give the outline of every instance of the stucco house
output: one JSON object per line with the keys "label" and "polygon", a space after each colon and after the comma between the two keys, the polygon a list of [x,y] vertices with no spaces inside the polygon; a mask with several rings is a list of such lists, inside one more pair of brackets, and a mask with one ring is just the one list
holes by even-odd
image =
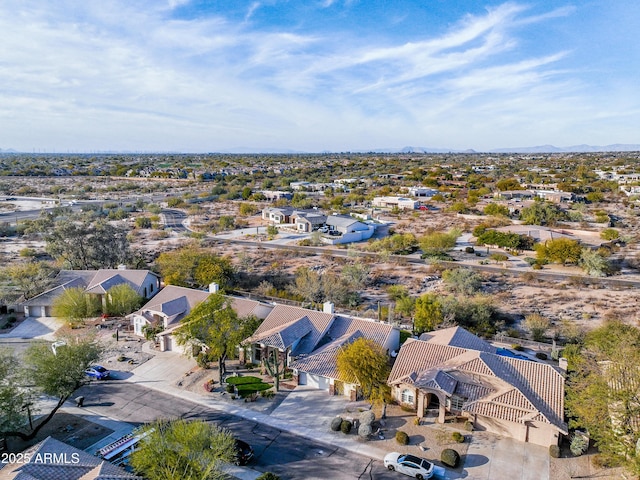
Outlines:
{"label": "stucco house", "polygon": [[47,317],[52,315],[51,309],[57,297],[61,295],[65,290],[73,288],[82,288],[86,293],[95,295],[99,297],[104,307],[106,303],[108,290],[114,286],[124,284],[131,286],[135,292],[147,299],[153,297],[160,289],[160,276],[148,270],[132,270],[121,268],[117,269],[85,270],[60,270],[54,282],[56,286],[21,303],[26,317]]}
{"label": "stucco house", "polygon": [[[144,336],[145,326],[154,327],[159,327],[160,332],[156,335],[160,351],[177,351],[184,354],[184,348],[178,345],[174,336],[175,331],[180,325],[180,321],[186,316],[199,304],[204,301],[212,294],[218,292],[217,285],[212,284],[208,291],[170,285],[165,287],[150,301],[139,310],[129,315],[128,318],[133,326],[134,334]],[[240,318],[255,314],[259,318],[265,318],[271,309],[270,305],[251,300],[235,297],[229,297],[232,302],[232,306]]]}
{"label": "stucco house", "polygon": [[403,405],[416,409],[418,417],[424,417],[430,411],[436,411],[440,422],[451,416],[467,418],[473,423],[475,429],[485,430],[522,441],[544,446],[557,445],[562,435],[567,435],[567,426],[564,420],[564,375],[549,364],[504,356],[495,347],[460,327],[452,327],[423,335],[420,339],[408,339],[400,349],[388,381],[395,399]]}
{"label": "stucco house", "polygon": [[399,330],[389,324],[335,314],[332,303],[326,302],[322,312],[284,305],[276,305],[253,335],[244,342],[249,347],[247,361],[259,362],[276,350],[280,362],[293,370],[294,378],[299,385],[307,385],[326,391],[330,394],[341,394],[355,399],[357,395],[357,385],[342,382],[337,372],[336,359],[339,349],[360,337],[373,339],[390,353],[399,347]]}
{"label": "stucco house", "polygon": [[400,210],[414,210],[418,207],[419,203],[417,200],[410,199],[410,198],[394,196],[387,196],[383,197],[375,197],[372,201],[372,206],[380,208],[396,208]]}

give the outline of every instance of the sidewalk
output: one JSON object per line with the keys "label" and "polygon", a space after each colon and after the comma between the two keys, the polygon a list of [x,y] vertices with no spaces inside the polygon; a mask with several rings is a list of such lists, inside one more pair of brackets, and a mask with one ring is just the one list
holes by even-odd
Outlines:
{"label": "sidewalk", "polygon": [[[361,442],[354,436],[337,435],[328,428],[330,419],[344,412],[348,399],[340,396],[328,396],[326,392],[300,385],[288,394],[281,404],[269,414],[244,407],[244,402],[224,400],[220,393],[199,394],[179,387],[180,382],[195,365],[193,360],[172,352],[154,352],[155,356],[132,371],[119,373],[122,381],[134,383],[223,412],[231,414],[316,441],[381,461],[390,450],[402,451],[402,447],[391,442],[385,449],[375,446],[375,442]],[[489,480],[496,478],[507,478],[519,480],[549,480],[549,454],[545,448],[482,432],[474,432],[471,439],[462,472],[446,469],[442,479],[451,480],[459,478]],[[91,421],[113,429],[114,433],[87,449],[91,453],[133,430],[133,425],[111,419],[92,413],[90,407],[78,408],[68,402],[63,411],[82,416]],[[232,467],[231,475],[242,480],[254,480],[261,473],[245,467]]]}

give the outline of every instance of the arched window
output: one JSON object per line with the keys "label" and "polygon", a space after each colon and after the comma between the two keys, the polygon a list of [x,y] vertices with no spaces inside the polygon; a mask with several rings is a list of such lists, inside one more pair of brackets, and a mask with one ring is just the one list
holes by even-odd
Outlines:
{"label": "arched window", "polygon": [[406,389],[402,391],[401,396],[401,402],[407,404],[414,404],[415,399],[413,390],[409,389]]}

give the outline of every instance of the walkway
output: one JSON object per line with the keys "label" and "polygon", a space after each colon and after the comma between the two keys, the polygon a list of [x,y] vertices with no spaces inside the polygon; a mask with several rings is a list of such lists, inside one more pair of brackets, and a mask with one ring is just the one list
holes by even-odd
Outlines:
{"label": "walkway", "polygon": [[[195,365],[194,361],[172,352],[154,352],[156,356],[128,373],[122,374],[123,380],[161,391],[211,408],[265,424],[271,427],[349,450],[356,453],[380,460],[389,452],[369,443],[361,442],[350,436],[336,436],[328,427],[330,419],[343,412],[348,401],[342,396],[328,396],[326,392],[301,386],[289,393],[287,397],[270,415],[244,407],[242,402],[230,402],[221,398],[219,393],[202,395],[177,387],[178,383]],[[508,478],[512,480],[548,480],[549,464],[548,449],[483,432],[474,432],[461,474],[447,469],[443,478],[452,480],[459,478],[485,480]],[[246,468],[233,472],[234,477],[253,480],[259,473]]]}

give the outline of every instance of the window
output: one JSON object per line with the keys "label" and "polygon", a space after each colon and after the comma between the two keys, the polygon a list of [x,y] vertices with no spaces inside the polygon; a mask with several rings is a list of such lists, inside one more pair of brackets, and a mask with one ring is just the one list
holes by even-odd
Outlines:
{"label": "window", "polygon": [[401,402],[407,404],[414,404],[414,393],[411,389],[406,389],[402,391],[401,396]]}
{"label": "window", "polygon": [[453,411],[461,411],[462,409],[463,404],[465,403],[467,399],[465,397],[461,397],[456,395],[453,395],[450,400],[450,409]]}

